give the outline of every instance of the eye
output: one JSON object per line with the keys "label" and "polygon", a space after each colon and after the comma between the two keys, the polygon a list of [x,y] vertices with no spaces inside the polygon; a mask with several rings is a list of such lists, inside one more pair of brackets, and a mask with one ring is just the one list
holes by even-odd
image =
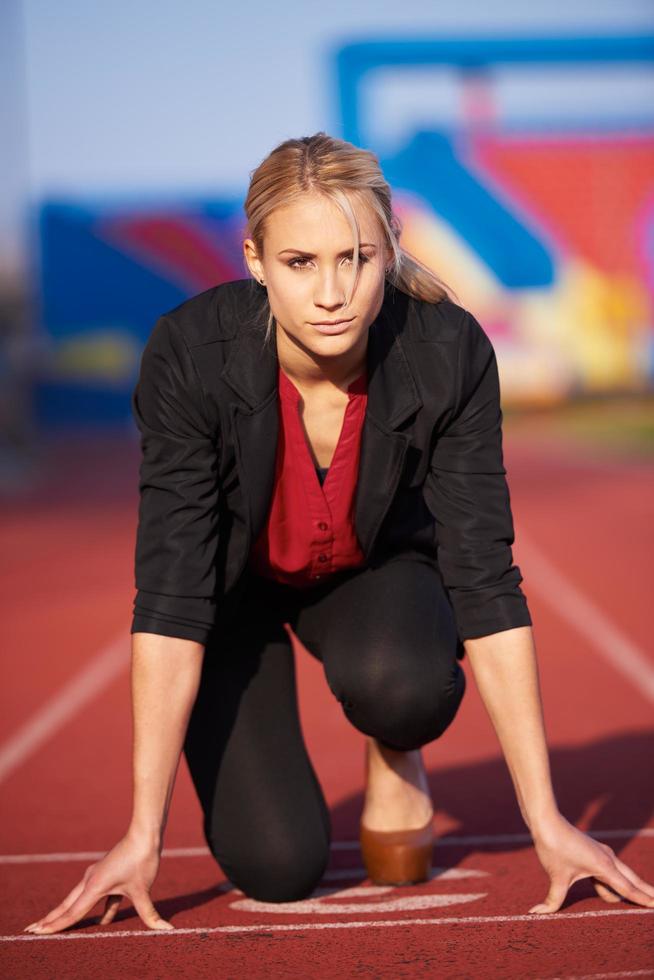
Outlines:
{"label": "eye", "polygon": [[[307,257],[297,256],[288,261],[287,264],[290,268],[306,268],[310,261]],[[370,257],[361,251],[359,254],[359,260],[362,265],[370,261]],[[344,261],[351,262],[353,261],[353,255],[345,257]]]}

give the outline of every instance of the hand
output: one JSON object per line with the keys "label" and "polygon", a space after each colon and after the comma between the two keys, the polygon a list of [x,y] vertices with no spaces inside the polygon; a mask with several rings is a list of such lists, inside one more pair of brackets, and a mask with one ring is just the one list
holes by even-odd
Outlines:
{"label": "hand", "polygon": [[130,899],[143,922],[151,929],[174,929],[173,925],[159,917],[150,897],[150,890],[158,872],[160,857],[158,849],[127,834],[99,861],[88,866],[81,880],[57,906],[41,919],[27,926],[23,931],[41,935],[57,932],[79,921],[100,901],[106,896],[104,913],[98,919],[99,924],[104,925],[113,921],[124,896]]}
{"label": "hand", "polygon": [[623,899],[654,909],[654,886],[645,881],[615,855],[614,851],[607,845],[597,841],[576,828],[560,814],[533,834],[534,844],[538,857],[550,878],[550,888],[545,900],[529,909],[529,913],[552,913],[560,909],[571,885],[582,878],[592,877],[595,890],[602,899],[610,903],[615,903]]}

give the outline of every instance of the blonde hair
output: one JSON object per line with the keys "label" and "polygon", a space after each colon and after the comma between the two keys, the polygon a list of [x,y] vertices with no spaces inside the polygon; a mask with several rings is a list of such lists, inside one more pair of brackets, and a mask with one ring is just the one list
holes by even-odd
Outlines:
{"label": "blonde hair", "polygon": [[[399,244],[402,227],[392,208],[391,190],[381,171],[378,158],[374,153],[320,131],[312,136],[288,139],[276,146],[252,173],[244,207],[247,220],[247,234],[254,242],[258,256],[262,257],[267,218],[278,208],[289,205],[308,192],[317,192],[331,200],[342,212],[351,225],[355,245],[352,283],[345,305],[350,303],[355,286],[359,265],[360,230],[351,201],[352,196],[372,210],[378,219],[385,242],[394,255],[386,273],[386,281],[413,297],[433,303],[450,298],[447,285]],[[274,318],[266,296],[261,314],[268,312],[265,341],[270,341]]]}

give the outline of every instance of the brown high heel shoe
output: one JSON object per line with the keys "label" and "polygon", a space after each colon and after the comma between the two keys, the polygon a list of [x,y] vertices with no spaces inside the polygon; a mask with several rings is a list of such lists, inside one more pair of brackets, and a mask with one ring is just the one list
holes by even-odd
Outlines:
{"label": "brown high heel shoe", "polygon": [[375,884],[400,885],[408,885],[428,880],[430,876],[434,838],[433,816],[421,827],[412,829],[393,831],[383,831],[370,829],[360,822],[360,843],[363,862],[370,880]]}
{"label": "brown high heel shoe", "polygon": [[[432,855],[435,836],[433,830],[433,816],[433,812],[425,824],[419,827],[401,830],[377,830],[367,827],[361,818],[359,836],[362,857],[368,876],[373,883],[387,885],[408,885],[428,880],[430,876]],[[379,746],[369,737],[366,744],[365,759],[365,776],[367,784],[370,776],[371,753],[376,749],[379,754]]]}

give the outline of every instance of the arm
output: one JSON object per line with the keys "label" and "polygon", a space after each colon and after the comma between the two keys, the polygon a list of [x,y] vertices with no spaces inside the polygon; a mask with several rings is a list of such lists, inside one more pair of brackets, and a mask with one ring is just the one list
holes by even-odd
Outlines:
{"label": "arm", "polygon": [[497,359],[490,340],[474,317],[465,311],[459,329],[455,389],[448,419],[436,439],[425,489],[425,500],[436,522],[437,560],[454,612],[460,641],[522,626],[532,626],[532,621],[526,598],[520,586],[522,579],[521,570],[513,561],[514,528],[502,444],[502,417]]}
{"label": "arm", "polygon": [[143,921],[152,929],[173,928],[155,910],[149,893],[158,870],[164,830],[188,720],[198,689],[205,646],[215,622],[217,605],[215,563],[218,541],[218,438],[206,409],[199,376],[181,331],[164,316],[157,323],[143,351],[138,382],[132,396],[132,411],[141,434],[140,499],[135,559],[136,596],[132,623],[133,811],[126,835],[99,861],[89,866],[83,877],[58,906],[26,929],[40,934],[56,932],[81,920],[102,898],[107,898],[101,925],[113,921],[124,895],[130,898]]}
{"label": "arm", "polygon": [[140,496],[135,555],[135,576],[136,592],[131,632],[145,632],[206,643],[216,620],[218,595],[216,567],[221,490],[218,477],[219,429],[217,421],[211,418],[195,364],[179,327],[165,316],[159,319],[143,351],[138,382],[132,396],[132,414],[141,435]]}
{"label": "arm", "polygon": [[477,686],[502,748],[515,790],[519,807],[526,824],[534,836],[558,812],[552,785],[545,732],[536,655],[532,629],[526,626],[507,630],[488,636],[464,641],[464,645]]}
{"label": "arm", "polygon": [[607,901],[617,901],[619,896],[654,907],[654,887],[641,879],[606,846],[580,832],[559,813],[552,786],[530,612],[520,585],[523,576],[513,560],[514,527],[503,459],[499,377],[493,345],[475,318],[467,312],[462,322],[458,358],[457,392],[449,424],[436,441],[425,498],[436,519],[439,567],[454,610],[459,635],[483,701],[495,729],[511,775],[521,813],[533,837],[538,856],[551,879],[547,899],[529,911],[552,912],[560,908],[572,882],[591,875],[597,893]]}
{"label": "arm", "polygon": [[165,824],[189,716],[198,689],[204,646],[194,641],[138,632],[133,635],[131,673],[133,720],[133,809],[131,822],[126,833],[102,859],[88,866],[82,878],[57,906],[40,919],[26,927],[25,931],[41,934],[50,934],[67,928],[86,916],[100,901],[105,900],[105,909],[98,921],[105,926],[115,918],[123,898],[128,896],[143,921],[151,929],[173,929],[172,925],[159,915],[149,894],[158,872]]}
{"label": "arm", "polygon": [[134,795],[130,834],[161,847],[178,764],[190,715],[199,686],[205,647],[215,622],[217,605],[215,564],[218,541],[219,484],[218,477],[218,439],[216,427],[210,420],[198,372],[180,329],[165,316],[159,319],[143,351],[138,382],[132,396],[132,412],[141,435],[140,500],[135,556],[136,593],[132,626],[133,785]]}
{"label": "arm", "polygon": [[571,885],[582,878],[591,877],[597,894],[610,904],[623,898],[654,908],[654,886],[645,881],[615,855],[610,847],[582,833],[559,812],[552,786],[541,699],[536,652],[531,627],[520,627],[463,642],[480,695],[499,739],[515,790],[522,815],[531,833],[539,859],[550,877],[550,886],[546,899],[528,911],[550,913],[560,909]]}
{"label": "arm", "polygon": [[133,809],[128,834],[135,840],[161,851],[170,802],[189,718],[198,690],[204,652],[203,644],[185,639],[135,632],[132,641],[131,679],[133,730]]}

